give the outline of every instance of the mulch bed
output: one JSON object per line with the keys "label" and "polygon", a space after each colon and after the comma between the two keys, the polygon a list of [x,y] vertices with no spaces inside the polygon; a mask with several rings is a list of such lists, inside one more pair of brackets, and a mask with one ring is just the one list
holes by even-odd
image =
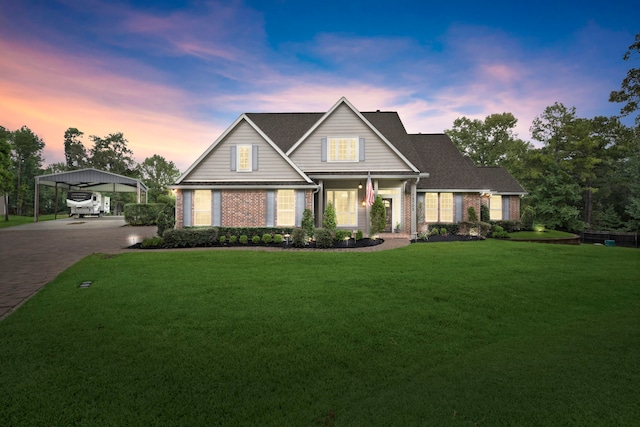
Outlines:
{"label": "mulch bed", "polygon": [[[219,244],[212,246],[206,246],[209,247],[220,248],[227,247],[231,248],[235,247],[250,248],[271,248],[294,249],[317,249],[321,250],[325,248],[321,248],[317,248],[315,242],[311,242],[304,248],[297,248],[292,245],[285,242],[276,244],[266,244],[262,243],[256,244],[250,243],[244,244],[236,243],[232,244],[228,242],[224,244]],[[325,249],[351,249],[368,247],[380,245],[384,242],[384,239],[374,239],[365,238],[357,240],[352,239],[336,242],[334,242],[334,247]],[[183,248],[162,247],[164,246],[152,247],[143,247],[141,242],[130,246],[126,249],[181,249]]]}

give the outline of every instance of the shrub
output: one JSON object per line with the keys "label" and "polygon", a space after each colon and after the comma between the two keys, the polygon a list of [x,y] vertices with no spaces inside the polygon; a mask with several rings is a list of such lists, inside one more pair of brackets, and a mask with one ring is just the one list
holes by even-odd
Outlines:
{"label": "shrub", "polygon": [[501,227],[508,233],[516,232],[521,230],[521,222],[518,220],[500,220],[498,221],[490,221],[490,223],[494,226],[499,226]]}
{"label": "shrub", "polygon": [[129,225],[136,226],[141,226],[156,225],[157,220],[160,209],[165,205],[163,204],[152,203],[144,204],[129,203],[124,206],[124,212],[125,220]]}
{"label": "shrub", "polygon": [[154,237],[150,238],[144,238],[141,244],[141,247],[146,249],[151,248],[161,248],[163,245],[163,239],[160,237]]}
{"label": "shrub", "polygon": [[236,243],[238,238],[236,237],[238,236],[233,235],[229,237],[229,242],[230,244],[234,244]]}
{"label": "shrub", "polygon": [[508,238],[507,234],[508,234],[504,229],[504,228],[498,225],[494,225],[493,227],[492,236],[494,238],[501,239]]}
{"label": "shrub", "polygon": [[485,204],[481,204],[480,215],[480,220],[483,222],[488,223],[490,220],[490,212],[489,207]]}
{"label": "shrub", "polygon": [[352,232],[347,230],[336,230],[335,235],[335,240],[340,241],[348,239],[346,238],[351,238]]}
{"label": "shrub", "polygon": [[165,231],[169,229],[173,229],[175,225],[175,207],[170,205],[163,205],[160,210],[157,217],[157,232],[158,236],[162,237]]}
{"label": "shrub", "polygon": [[528,231],[533,231],[534,223],[535,211],[532,206],[526,206],[523,210],[521,217],[522,229]]}
{"label": "shrub", "polygon": [[239,242],[244,245],[248,244],[248,236],[246,235],[241,235],[239,238]]}
{"label": "shrub", "polygon": [[304,248],[306,245],[306,235],[305,231],[301,228],[295,228],[291,234],[292,240],[292,246],[296,247],[297,248]]}
{"label": "shrub", "polygon": [[430,227],[429,235],[431,236],[435,236],[439,234],[439,228],[437,227],[432,227],[431,229]]}
{"label": "shrub", "polygon": [[219,237],[219,243],[222,245],[224,245],[226,241],[226,236],[223,235]]}
{"label": "shrub", "polygon": [[261,239],[263,243],[268,244],[272,243],[273,239],[273,236],[270,234],[264,234]]}
{"label": "shrub", "polygon": [[323,228],[319,228],[315,230],[314,238],[315,236],[316,246],[318,248],[329,248],[333,247],[334,237],[332,231]]}
{"label": "shrub", "polygon": [[425,231],[426,232],[421,232],[417,235],[417,239],[420,240],[428,241],[429,239],[429,233]]}
{"label": "shrub", "polygon": [[311,210],[306,207],[303,212],[303,216],[301,222],[301,227],[304,232],[308,238],[311,238],[314,234],[315,227],[313,214]]}
{"label": "shrub", "polygon": [[284,238],[282,234],[275,234],[273,237],[273,242],[276,244],[281,244],[284,240]]}
{"label": "shrub", "polygon": [[359,240],[363,239],[364,237],[364,232],[363,234],[362,230],[357,230],[356,235],[356,239]]}
{"label": "shrub", "polygon": [[440,235],[445,236],[448,234],[447,231],[448,230],[444,227],[443,226],[440,230]]}
{"label": "shrub", "polygon": [[477,212],[473,206],[470,206],[468,209],[468,221],[471,222],[477,222],[478,220]]}
{"label": "shrub", "polygon": [[324,229],[331,231],[334,231],[336,228],[336,217],[335,210],[332,203],[329,202],[326,207],[323,216],[322,224]]}
{"label": "shrub", "polygon": [[218,242],[218,229],[215,227],[203,227],[199,228],[188,228],[165,230],[163,237],[165,246],[174,248],[177,247],[202,247],[211,246]]}
{"label": "shrub", "polygon": [[386,227],[387,220],[386,213],[386,209],[383,202],[381,197],[377,196],[374,203],[371,208],[370,216],[370,220],[371,224],[370,231],[371,235],[376,235],[383,231]]}
{"label": "shrub", "polygon": [[255,235],[255,236],[252,237],[252,243],[255,244],[259,244],[261,240],[260,236]]}

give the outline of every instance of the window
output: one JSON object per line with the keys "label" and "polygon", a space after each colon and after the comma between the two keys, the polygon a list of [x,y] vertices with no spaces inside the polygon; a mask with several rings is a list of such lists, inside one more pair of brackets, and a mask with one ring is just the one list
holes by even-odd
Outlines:
{"label": "window", "polygon": [[237,171],[252,171],[252,145],[237,145]]}
{"label": "window", "polygon": [[337,226],[357,226],[357,190],[329,190],[327,193],[327,201],[333,204],[336,215],[336,220]]}
{"label": "window", "polygon": [[453,222],[453,193],[440,193],[440,222]]}
{"label": "window", "polygon": [[278,190],[277,195],[277,226],[291,226],[295,225],[295,190]]}
{"label": "window", "polygon": [[438,222],[438,193],[425,193],[425,217],[424,221],[429,223]]}
{"label": "window", "polygon": [[492,195],[490,198],[490,220],[502,220],[502,197],[498,195]]}
{"label": "window", "polygon": [[195,197],[194,204],[194,226],[211,226],[211,190],[196,190],[194,196]]}
{"label": "window", "polygon": [[358,153],[359,141],[359,137],[330,137],[328,140],[328,160],[338,162],[342,161],[349,162],[357,162],[359,159]]}

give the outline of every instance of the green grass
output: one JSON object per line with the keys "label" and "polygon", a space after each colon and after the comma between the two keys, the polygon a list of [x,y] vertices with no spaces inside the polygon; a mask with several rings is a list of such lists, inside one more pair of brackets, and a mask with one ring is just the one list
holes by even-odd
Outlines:
{"label": "green grass", "polygon": [[[636,425],[640,417],[640,252],[633,249],[587,246],[546,245],[490,241],[415,245],[391,251],[365,253],[305,252],[198,251],[133,253],[114,256],[91,255],[68,270],[0,324],[0,425],[338,425],[457,425],[461,426]],[[83,280],[94,280],[89,289],[77,288]]]}
{"label": "green grass", "polygon": [[569,238],[574,237],[574,234],[566,232],[553,230],[546,230],[544,231],[523,231],[508,233],[508,236],[513,239],[550,239]]}
{"label": "green grass", "polygon": [[[0,216],[0,228],[5,228],[34,222],[34,216],[25,216],[9,215],[9,221],[5,221],[4,216]],[[40,215],[38,219],[42,221],[54,220],[54,214],[49,214],[45,215]],[[68,218],[64,212],[57,215],[58,219]]]}

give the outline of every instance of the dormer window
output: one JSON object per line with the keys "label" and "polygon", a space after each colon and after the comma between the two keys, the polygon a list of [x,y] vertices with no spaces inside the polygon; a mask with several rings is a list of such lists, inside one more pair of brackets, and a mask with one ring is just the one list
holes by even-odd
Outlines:
{"label": "dormer window", "polygon": [[359,137],[328,137],[328,160],[331,162],[357,162],[359,159],[359,155],[358,151],[359,147]]}

